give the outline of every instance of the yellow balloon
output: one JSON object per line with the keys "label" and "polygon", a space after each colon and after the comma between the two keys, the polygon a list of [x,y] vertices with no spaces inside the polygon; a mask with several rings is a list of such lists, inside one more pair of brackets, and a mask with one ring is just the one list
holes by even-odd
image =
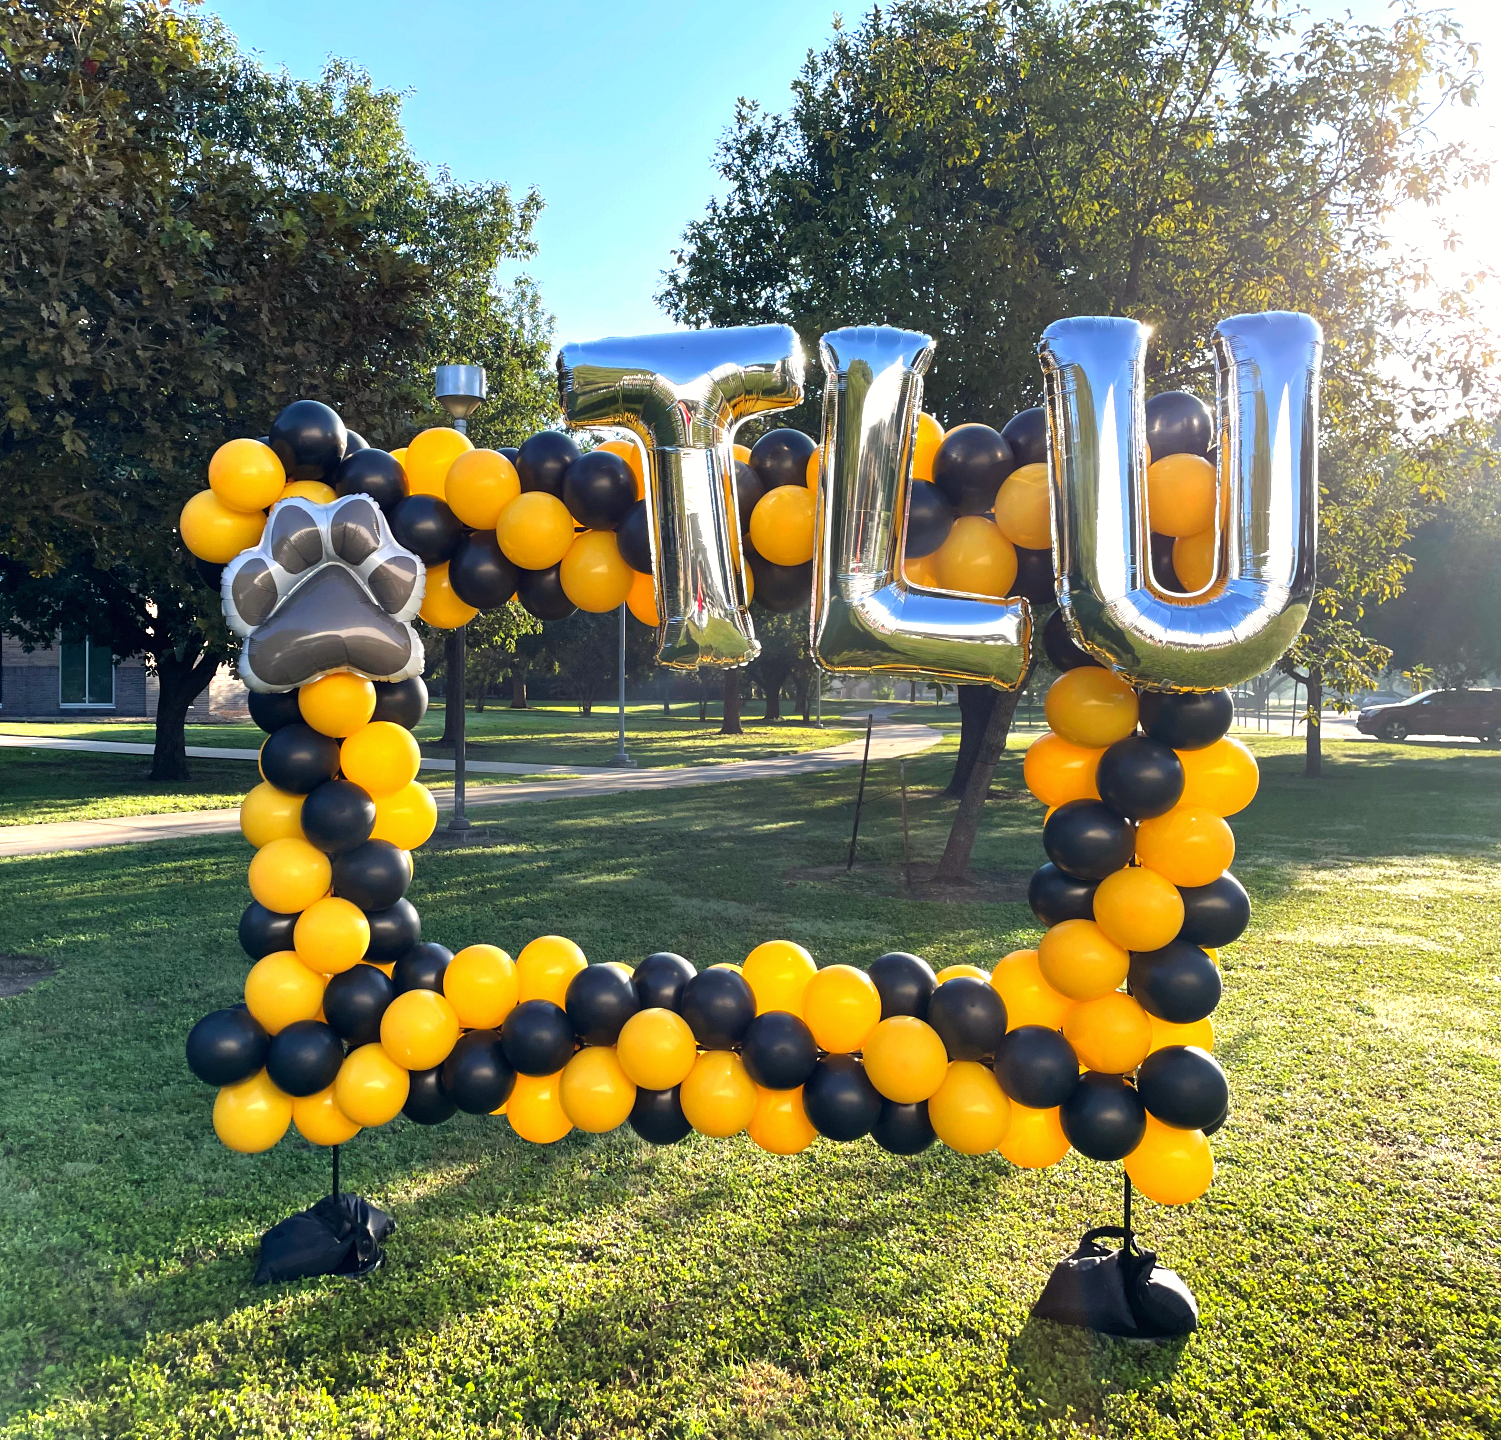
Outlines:
{"label": "yellow balloon", "polygon": [[499,452],[488,449],[476,449],[459,454],[451,463],[445,480],[445,499],[461,523],[473,529],[493,529],[502,510],[521,493],[519,477],[511,460]]}
{"label": "yellow balloon", "polygon": [[637,1086],[624,1074],[613,1046],[589,1046],[576,1053],[562,1071],[559,1087],[561,1107],[571,1124],[588,1133],[602,1133],[615,1129],[628,1119],[635,1101]]}
{"label": "yellow balloon", "polygon": [[1050,549],[1052,544],[1051,503],[1047,464],[1035,463],[1019,467],[1010,474],[1000,487],[995,506],[995,522],[1002,534],[1016,546],[1032,549]]}
{"label": "yellow balloon", "polygon": [[255,439],[235,439],[221,445],[210,460],[208,476],[211,490],[226,509],[246,513],[266,509],[280,499],[286,480],[283,464],[269,446]]}
{"label": "yellow balloon", "polygon": [[410,494],[428,494],[446,499],[446,480],[450,467],[462,455],[474,448],[466,436],[451,427],[432,427],[421,432],[409,443],[401,462],[406,474]]}
{"label": "yellow balloon", "polygon": [[822,446],[813,452],[809,457],[805,467],[804,485],[811,491],[816,491],[818,485],[823,456]]}
{"label": "yellow balloon", "polygon": [[1129,683],[1101,667],[1082,666],[1065,672],[1049,687],[1045,701],[1045,715],[1052,730],[1074,746],[1093,748],[1106,747],[1131,734],[1138,721],[1138,699]]}
{"label": "yellow balloon", "polygon": [[436,802],[430,791],[418,781],[414,781],[392,794],[375,798],[376,820],[370,838],[384,840],[405,850],[412,850],[425,843],[435,830],[437,818]]}
{"label": "yellow balloon", "polygon": [[351,1121],[362,1126],[374,1127],[387,1123],[400,1113],[408,1098],[410,1083],[408,1071],[393,1061],[379,1042],[372,1042],[359,1047],[347,1055],[334,1082],[334,1098],[339,1110]]}
{"label": "yellow balloon", "polygon": [[648,573],[633,572],[633,577],[626,601],[630,613],[643,625],[658,627],[660,620],[654,577]]}
{"label": "yellow balloon", "polygon": [[932,480],[934,458],[944,435],[943,427],[934,416],[926,412],[919,412],[914,439],[911,472],[913,479],[928,481]]}
{"label": "yellow balloon", "polygon": [[637,573],[622,558],[614,532],[589,530],[577,536],[560,563],[559,580],[565,595],[578,608],[589,613],[605,613],[615,610],[629,599]]}
{"label": "yellow balloon", "polygon": [[930,558],[939,588],[1001,599],[1012,594],[1017,571],[1017,560],[1014,548],[993,522],[982,516],[970,515],[956,519],[946,540]]}
{"label": "yellow balloon", "polygon": [[267,519],[263,511],[242,512],[225,507],[212,490],[205,489],[192,496],[184,506],[179,519],[179,533],[185,547],[197,558],[213,564],[226,564],[242,551],[258,544]]}
{"label": "yellow balloon", "polygon": [[937,972],[936,978],[937,984],[943,984],[949,979],[961,977],[974,978],[988,984],[991,979],[991,974],[980,967],[971,964],[961,963],[948,966]]}
{"label": "yellow balloon", "polygon": [[1106,877],[1097,887],[1093,902],[1094,918],[1107,937],[1126,950],[1147,951],[1161,948],[1175,938],[1183,926],[1184,902],[1176,886],[1152,869],[1140,866],[1124,868]]}
{"label": "yellow balloon", "polygon": [[785,1155],[797,1154],[809,1147],[817,1136],[817,1132],[807,1118],[803,1100],[802,1086],[788,1091],[757,1090],[755,1110],[748,1128],[750,1137],[758,1147],[770,1153]]}
{"label": "yellow balloon", "polygon": [[1041,1169],[1055,1164],[1069,1152],[1070,1145],[1062,1129],[1059,1108],[1034,1109],[1012,1102],[1010,1124],[998,1148],[1003,1157],[1020,1168]]}
{"label": "yellow balloon", "polygon": [[317,504],[331,504],[338,496],[333,487],[323,482],[315,481],[291,481],[284,487],[279,499],[299,498]]}
{"label": "yellow balloon", "polygon": [[1172,1046],[1195,1046],[1212,1052],[1214,1041],[1214,1029],[1208,1017],[1186,1024],[1174,1024],[1150,1016],[1152,1035],[1149,1053]]}
{"label": "yellow balloon", "polygon": [[222,1088],[217,1093],[213,1109],[213,1125],[218,1138],[231,1150],[246,1154],[260,1153],[273,1147],[284,1135],[292,1120],[294,1102],[272,1083],[264,1069],[245,1080]]}
{"label": "yellow balloon", "polygon": [[697,1060],[697,1049],[692,1030],[678,1014],[663,1008],[651,1008],[639,1011],[625,1022],[617,1039],[616,1051],[622,1070],[633,1083],[648,1090],[664,1090],[683,1083]]}
{"label": "yellow balloon", "polygon": [[575,532],[573,517],[561,500],[545,491],[530,491],[522,494],[502,511],[496,525],[497,540],[502,551],[513,563],[525,569],[542,570],[561,562],[574,542]]}
{"label": "yellow balloon", "polygon": [[490,944],[476,944],[464,948],[454,956],[443,974],[443,992],[453,1007],[461,1026],[466,1029],[498,1027],[518,1002],[518,983],[514,961],[504,950]]}
{"label": "yellow balloon", "polygon": [[540,999],[551,1001],[561,1007],[565,1005],[567,990],[574,976],[587,967],[587,959],[580,947],[565,937],[551,935],[535,938],[519,952],[516,961],[519,1002]]}
{"label": "yellow balloon", "polygon": [[879,1022],[864,1042],[863,1061],[867,1076],[878,1093],[895,1103],[911,1104],[930,1099],[947,1076],[948,1057],[942,1040],[934,1029],[922,1020],[908,1016],[893,1016]]}
{"label": "yellow balloon", "polygon": [[1206,1192],[1214,1178],[1214,1163],[1209,1144],[1202,1131],[1173,1129],[1149,1114],[1146,1119],[1146,1130],[1138,1145],[1125,1160],[1125,1169],[1133,1185],[1155,1203],[1180,1206],[1197,1199]]}
{"label": "yellow balloon", "polygon": [[360,786],[377,799],[402,790],[416,778],[421,762],[421,754],[417,741],[408,730],[390,721],[373,721],[345,739],[340,748],[340,768],[345,778]]}
{"label": "yellow balloon", "polygon": [[990,978],[990,984],[1000,996],[1006,1008],[1008,1031],[1024,1025],[1038,1025],[1051,1029],[1060,1029],[1067,1014],[1076,1002],[1055,990],[1042,975],[1036,949],[1023,949],[1009,953],[996,966]]}
{"label": "yellow balloon", "polygon": [[403,466],[404,471],[407,452],[407,447],[400,447],[389,452],[398,463]]}
{"label": "yellow balloon", "polygon": [[881,999],[875,985],[864,971],[848,965],[834,965],[818,970],[807,984],[803,998],[803,1016],[820,1048],[831,1053],[846,1054],[859,1050],[881,1020]]}
{"label": "yellow balloon", "polygon": [[1093,1000],[1116,989],[1126,978],[1129,968],[1129,953],[1106,936],[1095,921],[1073,918],[1051,926],[1038,945],[1039,968],[1044,979],[1055,991],[1075,1001]]}
{"label": "yellow balloon", "polygon": [[908,558],[904,560],[903,573],[904,577],[909,583],[930,589],[942,588],[932,565],[932,555],[919,558]]}
{"label": "yellow balloon", "polygon": [[1135,1070],[1148,1055],[1151,1045],[1151,1024],[1148,1015],[1133,997],[1114,990],[1098,998],[1079,1003],[1064,1020],[1063,1033],[1085,1067],[1102,1074],[1124,1074]]}
{"label": "yellow balloon", "polygon": [[1201,456],[1181,453],[1163,457],[1150,465],[1147,474],[1147,508],[1151,529],[1160,534],[1178,537],[1194,535],[1210,529],[1215,522],[1216,468]]}
{"label": "yellow balloon", "polygon": [[430,1069],[440,1064],[448,1057],[459,1037],[460,1029],[457,1014],[445,996],[429,990],[419,989],[398,994],[385,1009],[380,1026],[381,1045],[394,1062],[409,1071]]}
{"label": "yellow balloon", "polygon": [[1238,813],[1249,805],[1256,795],[1259,784],[1259,772],[1255,758],[1242,742],[1227,736],[1202,749],[1177,752],[1185,772],[1185,786],[1180,805],[1204,808],[1223,818]]}
{"label": "yellow balloon", "polygon": [[349,671],[336,671],[300,687],[297,693],[298,707],[304,721],[315,730],[326,736],[342,739],[369,723],[375,707],[376,696],[373,684],[366,678]]}
{"label": "yellow balloon", "polygon": [[328,892],[332,876],[329,858],[304,839],[287,837],[269,841],[256,852],[249,866],[249,887],[254,898],[268,909],[281,913],[301,912]]}
{"label": "yellow balloon", "polygon": [[815,496],[811,490],[799,485],[779,485],[768,491],[755,503],[750,522],[750,538],[757,552],[773,564],[794,566],[813,559]]}
{"label": "yellow balloon", "polygon": [[1234,836],[1226,821],[1208,808],[1180,804],[1163,816],[1140,822],[1137,829],[1136,852],[1143,865],[1158,872],[1176,886],[1193,887],[1209,884],[1227,869],[1233,861],[1235,849]]}
{"label": "yellow balloon", "polygon": [[453,589],[449,576],[449,564],[445,563],[427,566],[424,594],[419,614],[426,623],[438,629],[455,629],[467,623],[479,613],[478,608],[465,603]]}
{"label": "yellow balloon", "polygon": [[749,464],[750,460],[751,452],[750,448],[742,444],[732,444],[732,451],[734,459],[745,464]]}
{"label": "yellow balloon", "polygon": [[561,1103],[561,1071],[553,1075],[538,1077],[518,1074],[515,1087],[507,1103],[505,1113],[515,1133],[521,1138],[535,1144],[552,1144],[567,1135],[573,1126]]}
{"label": "yellow balloon", "polygon": [[1075,745],[1055,734],[1045,733],[1029,746],[1024,757],[1024,780],[1031,793],[1044,804],[1053,807],[1079,799],[1100,799],[1095,778],[1103,747],[1084,747]]}
{"label": "yellow balloon", "polygon": [[1189,592],[1196,592],[1208,586],[1215,579],[1217,554],[1217,532],[1211,529],[1196,534],[1175,539],[1172,548],[1173,570],[1184,589]]}
{"label": "yellow balloon", "polygon": [[1006,1134],[1011,1118],[1010,1103],[991,1070],[978,1061],[951,1062],[943,1082],[928,1102],[929,1119],[938,1138],[950,1148],[965,1154],[976,1155],[995,1150]]}
{"label": "yellow balloon", "polygon": [[303,837],[300,821],[300,814],[304,796],[281,791],[264,780],[247,794],[240,807],[240,827],[245,838],[258,849],[276,839]]}
{"label": "yellow balloon", "polygon": [[681,1082],[680,1101],[685,1116],[694,1129],[703,1134],[718,1138],[725,1138],[737,1134],[750,1124],[757,1107],[757,1089],[738,1054],[723,1050],[710,1050],[699,1056],[686,1078]]}
{"label": "yellow balloon", "polygon": [[294,946],[299,959],[311,969],[322,975],[333,975],[350,969],[362,960],[368,948],[370,936],[369,922],[364,912],[347,899],[328,896],[316,901],[301,913],[294,927]]}
{"label": "yellow balloon", "polygon": [[632,440],[621,439],[609,441],[600,446],[600,449],[617,455],[624,460],[632,474],[636,490],[636,499],[644,499],[645,491],[644,459],[640,446]]}
{"label": "yellow balloon", "polygon": [[275,1034],[294,1022],[316,1018],[321,1009],[326,981],[322,974],[315,973],[299,960],[294,950],[272,952],[256,962],[247,975],[244,986],[245,1003],[252,1016],[271,1034]]}
{"label": "yellow balloon", "polygon": [[757,1014],[780,1009],[802,1017],[805,991],[818,970],[811,956],[802,946],[786,940],[772,940],[756,946],[743,963],[742,974],[755,995]]}
{"label": "yellow balloon", "polygon": [[301,1136],[313,1144],[327,1146],[344,1144],[360,1132],[361,1127],[352,1121],[339,1109],[335,1096],[335,1086],[330,1086],[310,1096],[292,1098],[292,1121]]}

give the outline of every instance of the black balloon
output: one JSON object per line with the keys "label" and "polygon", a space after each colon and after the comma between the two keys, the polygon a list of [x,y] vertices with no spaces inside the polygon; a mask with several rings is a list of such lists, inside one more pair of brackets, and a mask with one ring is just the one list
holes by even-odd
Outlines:
{"label": "black balloon", "polygon": [[649,956],[635,969],[632,979],[641,1008],[663,1008],[677,1012],[684,987],[696,974],[695,968],[683,957],[671,952],[658,952]]}
{"label": "black balloon", "polygon": [[754,602],[774,613],[791,613],[811,601],[812,561],[794,566],[775,565],[751,551],[749,556],[754,578]]}
{"label": "black balloon", "polygon": [[516,593],[522,571],[502,553],[494,530],[468,532],[460,540],[449,563],[449,582],[455,594],[466,604],[482,610],[496,608],[507,603]]}
{"label": "black balloon", "polygon": [[924,1101],[908,1104],[902,1104],[889,1100],[883,1100],[880,1113],[871,1131],[872,1137],[881,1148],[889,1153],[906,1156],[914,1155],[929,1147],[937,1138],[928,1115],[928,1103]]}
{"label": "black balloon", "polygon": [[513,1008],[505,1018],[501,1031],[506,1058],[517,1072],[532,1076],[548,1076],[561,1071],[574,1053],[574,1030],[563,1008],[550,1001],[535,999],[522,1002]]}
{"label": "black balloon", "polygon": [[882,1020],[896,1016],[909,1016],[926,1021],[930,999],[937,983],[933,969],[923,958],[907,952],[889,952],[874,960],[867,972],[880,995]]}
{"label": "black balloon", "polygon": [[389,721],[410,730],[414,728],[425,715],[428,703],[427,687],[421,677],[412,677],[405,680],[393,682],[374,682],[376,702],[372,720]]}
{"label": "black balloon", "polygon": [[413,870],[410,853],[386,841],[372,839],[336,856],[332,863],[333,894],[350,901],[366,912],[382,911],[394,906],[404,895],[411,881]]}
{"label": "black balloon", "polygon": [[463,1033],[440,1068],[440,1082],[443,1090],[462,1111],[474,1114],[490,1114],[507,1102],[515,1086],[516,1073],[505,1053],[500,1032],[494,1029],[478,1029]]}
{"label": "black balloon", "polygon": [[1201,1127],[1204,1135],[1208,1137],[1216,1133],[1229,1119],[1228,1099],[1226,1104],[1217,1117],[1207,1124]]}
{"label": "black balloon", "polygon": [[1139,699],[1139,716],[1141,727],[1149,737],[1176,750],[1195,750],[1208,747],[1224,736],[1234,720],[1234,702],[1229,690],[1222,689],[1203,693],[1184,694],[1142,693]]}
{"label": "black balloon", "polygon": [[321,734],[299,720],[282,726],[269,734],[260,751],[260,767],[265,779],[276,788],[285,792],[306,795],[338,774],[340,746],[336,739]]}
{"label": "black balloon", "polygon": [[654,1145],[669,1145],[679,1142],[691,1132],[691,1126],[682,1109],[680,1101],[680,1087],[675,1086],[669,1089],[656,1091],[638,1087],[635,1100],[628,1122],[639,1137]]}
{"label": "black balloon", "polygon": [[748,534],[751,516],[756,504],[764,494],[767,488],[753,469],[743,461],[735,460],[734,465],[734,485],[741,531],[743,535]]}
{"label": "black balloon", "polygon": [[1165,1124],[1181,1129],[1200,1129],[1222,1121],[1228,1105],[1229,1091],[1224,1071],[1212,1055],[1199,1047],[1169,1046],[1155,1051],[1146,1058],[1137,1073],[1137,1093],[1147,1111]]}
{"label": "black balloon", "polygon": [[497,453],[501,454],[511,462],[514,467],[519,455],[519,447],[500,447]]}
{"label": "black balloon", "polygon": [[408,484],[403,467],[396,457],[383,450],[364,448],[347,455],[339,467],[333,482],[336,493],[340,496],[362,493],[367,495],[383,510],[388,512],[408,496]]}
{"label": "black balloon", "polygon": [[921,558],[936,552],[948,537],[956,517],[952,506],[936,485],[929,481],[915,480],[911,483],[905,549],[907,558]]}
{"label": "black balloon", "polygon": [[1139,820],[1163,815],[1177,804],[1183,793],[1185,774],[1181,761],[1171,747],[1146,737],[1131,734],[1107,747],[1099,760],[1096,772],[1096,785],[1102,802],[1117,814]]}
{"label": "black balloon", "polygon": [[1174,537],[1151,531],[1149,543],[1153,577],[1160,588],[1179,594],[1187,593],[1187,589],[1178,576],[1173,560]]}
{"label": "black balloon", "polygon": [[347,431],[343,421],[331,408],[317,401],[299,400],[285,407],[272,423],[268,443],[281,461],[288,481],[311,481],[330,482],[346,453]]}
{"label": "black balloon", "polygon": [[453,1100],[443,1090],[441,1082],[441,1066],[426,1070],[409,1072],[409,1095],[403,1107],[403,1113],[418,1124],[433,1125],[442,1123],[454,1115],[457,1108]]}
{"label": "black balloon", "polygon": [[749,463],[767,490],[785,485],[806,485],[808,461],[818,447],[809,435],[792,429],[777,429],[764,434],[752,448]]}
{"label": "black balloon", "polygon": [[1154,462],[1170,455],[1184,453],[1205,456],[1214,441],[1214,417],[1208,406],[1196,396],[1184,391],[1169,391],[1151,397],[1145,405],[1146,441]]}
{"label": "black balloon", "polygon": [[271,1038],[247,1009],[237,1008],[214,1011],[198,1021],[189,1033],[186,1044],[187,1063],[192,1073],[204,1083],[215,1086],[235,1084],[251,1077],[265,1066]]}
{"label": "black balloon", "polygon": [[370,449],[369,443],[361,434],[346,428],[346,441],[345,452],[346,458],[350,455],[359,451]]}
{"label": "black balloon", "polygon": [[1037,919],[1047,927],[1072,919],[1093,919],[1093,900],[1099,882],[1080,879],[1071,875],[1049,862],[1040,867],[1031,878],[1028,889],[1028,903]]}
{"label": "black balloon", "polygon": [[622,557],[631,568],[639,573],[652,574],[650,539],[650,524],[646,499],[634,500],[616,529],[617,546]]}
{"label": "black balloon", "polygon": [[939,984],[932,994],[928,1008],[927,1020],[942,1040],[951,1061],[980,1061],[995,1054],[1005,1034],[1007,1022],[1005,1006],[997,992],[987,983],[971,976],[959,976]]}
{"label": "black balloon", "polygon": [[806,1082],[817,1060],[818,1048],[810,1029],[801,1018],[786,1011],[769,1011],[755,1017],[744,1032],[741,1051],[742,1060],[752,1081],[763,1088],[774,1090],[792,1090]]}
{"label": "black balloon", "polygon": [[414,990],[427,990],[442,994],[445,973],[454,956],[449,949],[435,942],[419,942],[409,947],[394,964],[392,975],[393,984],[397,995]]}
{"label": "black balloon", "polygon": [[1047,430],[1045,410],[1041,407],[1033,407],[1016,413],[999,432],[1011,448],[1017,466],[1047,463]]}
{"label": "black balloon", "polygon": [[1099,666],[1099,662],[1075,643],[1067,628],[1063,612],[1060,608],[1054,612],[1043,625],[1043,646],[1049,662],[1058,670],[1062,671],[1088,666]]}
{"label": "black balloon", "polygon": [[996,1052],[993,1068],[1003,1090],[1011,1100],[1029,1108],[1048,1109],[1063,1104],[1073,1092],[1079,1080],[1078,1059],[1071,1045],[1061,1032],[1040,1025],[1023,1025],[1007,1033]]}
{"label": "black balloon", "polygon": [[536,618],[544,621],[566,619],[577,610],[564,591],[561,582],[559,564],[542,570],[520,570],[516,597],[526,610]]}
{"label": "black balloon", "polygon": [[1034,549],[1017,546],[1015,552],[1017,559],[1017,575],[1012,587],[1012,594],[1040,604],[1053,604],[1056,598],[1055,576],[1051,549]]}
{"label": "black balloon", "polygon": [[375,802],[362,787],[342,778],[325,782],[309,793],[303,803],[300,819],[304,836],[315,847],[329,854],[335,854],[356,848],[368,841],[376,820]]}
{"label": "black balloon", "polygon": [[1205,948],[1217,948],[1231,943],[1241,936],[1249,924],[1251,913],[1249,897],[1239,881],[1228,871],[1207,885],[1195,887],[1179,887],[1185,910],[1185,918],[1177,939]]}
{"label": "black balloon", "polygon": [[635,481],[631,469],[619,455],[612,451],[596,449],[575,460],[564,473],[562,495],[563,502],[578,523],[591,529],[614,530],[636,502]]}
{"label": "black balloon", "polygon": [[581,453],[572,438],[562,431],[546,430],[532,435],[519,448],[513,461],[519,477],[522,492],[543,491],[561,499],[565,475],[569,467],[580,458]]}
{"label": "black balloon", "polygon": [[1061,1106],[1060,1119],[1065,1136],[1073,1147],[1088,1158],[1104,1161],[1121,1160],[1137,1147],[1145,1131],[1146,1113],[1135,1091],[1120,1077],[1089,1072],[1081,1076],[1073,1092]]}
{"label": "black balloon", "polygon": [[700,1047],[707,1050],[727,1050],[739,1043],[756,1014],[755,995],[738,970],[720,967],[703,970],[686,983],[679,998],[678,1010],[690,1027]]}
{"label": "black balloon", "polygon": [[859,1061],[848,1055],[828,1055],[816,1063],[803,1088],[803,1101],[808,1120],[820,1134],[834,1141],[849,1142],[869,1133],[881,1116],[882,1098],[871,1083]]}
{"label": "black balloon", "polygon": [[323,1010],[329,1026],[353,1048],[380,1039],[380,1023],[386,1009],[396,994],[395,983],[373,964],[361,963],[331,977],[324,993]]}
{"label": "black balloon", "polygon": [[266,1061],[267,1074],[279,1090],[294,1097],[313,1095],[332,1085],[344,1060],[344,1047],[339,1037],[328,1024],[315,1020],[303,1020],[290,1023],[272,1037]]}
{"label": "black balloon", "polygon": [[1017,466],[1009,444],[991,427],[979,424],[965,424],[949,432],[938,447],[933,464],[933,482],[959,515],[983,515],[993,510],[1000,486]]}
{"label": "black balloon", "polygon": [[1208,1016],[1219,1002],[1222,986],[1219,971],[1203,949],[1179,938],[1152,952],[1131,952],[1128,980],[1131,993],[1144,1010],[1162,1020],[1176,1024],[1193,1023]]}
{"label": "black balloon", "polygon": [[421,939],[421,918],[411,902],[403,898],[388,908],[367,913],[371,939],[364,958],[371,963],[393,963]]}
{"label": "black balloon", "polygon": [[1098,881],[1126,866],[1135,854],[1135,825],[1098,800],[1075,800],[1057,807],[1045,823],[1043,837],[1044,847],[1051,861],[1059,868],[1080,879]]}
{"label": "black balloon", "polygon": [[258,960],[271,953],[294,948],[293,933],[299,912],[281,913],[272,911],[253,900],[243,912],[238,925],[238,937],[241,947],[251,959]]}
{"label": "black balloon", "polygon": [[222,593],[221,581],[226,566],[194,557],[194,572],[206,589],[217,595]]}
{"label": "black balloon", "polygon": [[577,1036],[587,1045],[614,1045],[624,1024],[640,1007],[631,977],[614,965],[596,964],[579,971],[570,982],[565,997],[565,1010]]}
{"label": "black balloon", "polygon": [[465,529],[445,500],[430,494],[414,494],[402,499],[391,509],[389,517],[392,532],[398,544],[416,555],[428,566],[448,562],[465,534]]}

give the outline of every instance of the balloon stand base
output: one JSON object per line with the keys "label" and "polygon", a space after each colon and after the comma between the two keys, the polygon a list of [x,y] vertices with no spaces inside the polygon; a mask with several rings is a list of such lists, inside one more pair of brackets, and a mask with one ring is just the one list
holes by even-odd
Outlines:
{"label": "balloon stand base", "polygon": [[618,753],[607,762],[609,768],[631,769],[638,768],[635,760],[622,753]]}
{"label": "balloon stand base", "polygon": [[473,828],[472,823],[466,817],[458,816],[451,819],[446,827],[449,831],[466,832]]}
{"label": "balloon stand base", "polygon": [[259,1261],[254,1280],[257,1284],[275,1283],[322,1275],[363,1276],[378,1267],[385,1256],[382,1242],[396,1229],[394,1219],[359,1196],[346,1192],[323,1196],[315,1205],[278,1223],[262,1236]]}
{"label": "balloon stand base", "polygon": [[[1086,1232],[1075,1251],[1056,1265],[1031,1313],[1034,1317],[1085,1328],[1113,1337],[1164,1341],[1186,1335],[1198,1328],[1198,1306],[1186,1284],[1171,1269],[1158,1265],[1155,1253],[1138,1249],[1132,1232],[1121,1226],[1099,1226]],[[1097,1243],[1105,1237],[1122,1241],[1115,1250]]]}

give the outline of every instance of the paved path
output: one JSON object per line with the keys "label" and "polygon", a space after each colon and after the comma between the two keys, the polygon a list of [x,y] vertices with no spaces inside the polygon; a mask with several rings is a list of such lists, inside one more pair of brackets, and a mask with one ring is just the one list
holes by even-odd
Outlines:
{"label": "paved path", "polygon": [[[864,737],[842,744],[789,756],[678,768],[628,771],[611,769],[584,774],[564,767],[550,767],[575,778],[467,788],[467,808],[637,792],[656,791],[809,774],[860,763],[864,748]],[[0,856],[21,856],[237,832],[238,809],[219,810],[0,827]],[[922,724],[885,723],[879,710],[869,752],[872,762],[919,754],[941,741],[941,732]],[[126,748],[111,742],[53,742],[71,744],[72,748]],[[440,815],[451,809],[451,793],[438,791]],[[130,748],[149,752],[149,746]],[[205,753],[196,747],[188,753]],[[524,767],[504,767],[514,772]]]}

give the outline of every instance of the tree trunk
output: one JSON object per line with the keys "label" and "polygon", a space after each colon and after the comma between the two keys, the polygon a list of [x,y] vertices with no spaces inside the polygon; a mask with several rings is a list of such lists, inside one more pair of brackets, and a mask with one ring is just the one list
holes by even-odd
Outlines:
{"label": "tree trunk", "polygon": [[[961,736],[954,772],[944,794],[960,799],[966,795],[969,781],[999,693],[991,686],[959,685],[957,689],[961,718]],[[1009,714],[1014,714],[1015,706],[1014,700]],[[1011,723],[1008,713],[1007,726]]]}
{"label": "tree trunk", "polygon": [[222,651],[210,649],[193,659],[186,656],[179,658],[170,650],[156,657],[156,668],[159,686],[153,757],[149,778],[154,781],[184,781],[190,778],[185,746],[185,726],[187,710],[210,682],[215,672],[226,657]]}
{"label": "tree trunk", "polygon": [[769,676],[764,669],[760,678],[765,695],[765,711],[763,719],[768,722],[781,720],[781,691],[787,675],[786,671]]}
{"label": "tree trunk", "polygon": [[444,636],[445,715],[443,732],[438,743],[441,747],[455,748],[463,723],[464,687],[460,655],[460,631],[450,629]]}
{"label": "tree trunk", "polygon": [[1305,778],[1316,779],[1322,776],[1321,712],[1322,706],[1322,672],[1320,666],[1310,665],[1306,683],[1307,696],[1305,758]]}
{"label": "tree trunk", "polygon": [[738,669],[727,670],[724,678],[723,693],[723,721],[719,733],[727,735],[738,735],[744,733],[740,718],[741,704],[741,673]]}
{"label": "tree trunk", "polygon": [[706,722],[708,717],[708,698],[706,693],[701,690],[699,698],[699,714],[698,718],[701,723]]}
{"label": "tree trunk", "polygon": [[965,881],[984,805],[997,763],[1004,750],[1020,694],[1019,688],[1009,691],[991,691],[994,698],[944,852],[933,878],[940,882],[961,883]]}
{"label": "tree trunk", "polygon": [[518,709],[528,708],[527,697],[527,677],[528,667],[523,664],[517,664],[512,671],[512,699],[509,708]]}
{"label": "tree trunk", "polygon": [[805,677],[801,687],[800,700],[802,723],[807,726],[812,720],[812,700],[815,682],[813,677]]}

